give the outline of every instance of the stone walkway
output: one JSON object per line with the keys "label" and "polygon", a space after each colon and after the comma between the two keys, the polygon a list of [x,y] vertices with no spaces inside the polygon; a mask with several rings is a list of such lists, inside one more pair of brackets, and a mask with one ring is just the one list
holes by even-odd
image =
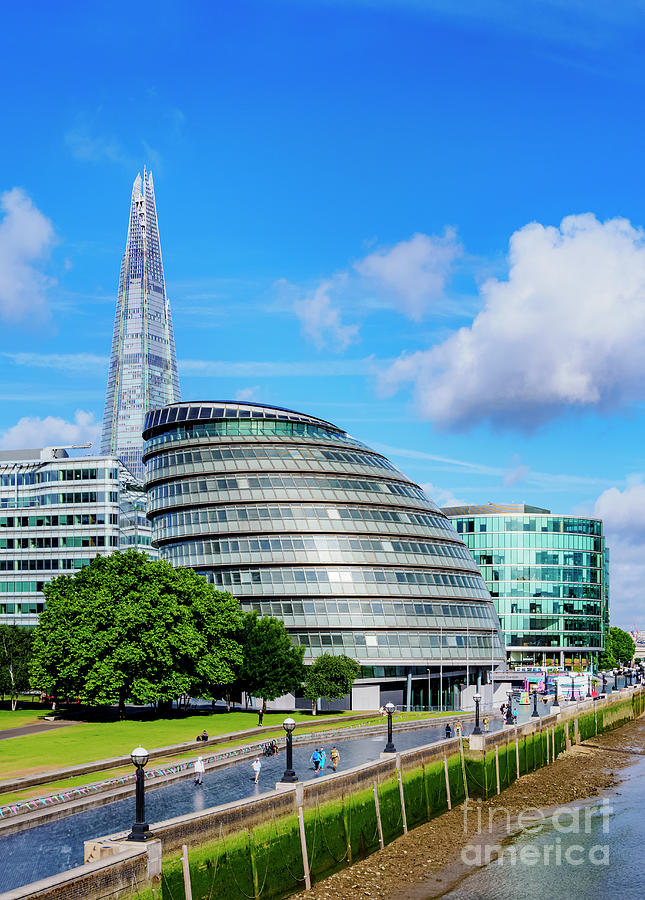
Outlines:
{"label": "stone walkway", "polygon": [[0,730],[0,740],[4,740],[16,737],[28,735],[63,727],[73,726],[80,723],[74,721],[60,720],[49,722],[45,722],[13,728]]}

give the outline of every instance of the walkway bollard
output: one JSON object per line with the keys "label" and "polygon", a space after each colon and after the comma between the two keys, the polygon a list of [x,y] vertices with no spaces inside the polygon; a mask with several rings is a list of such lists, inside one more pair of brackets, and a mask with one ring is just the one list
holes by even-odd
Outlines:
{"label": "walkway bollard", "polygon": [[498,747],[496,744],[495,749],[495,766],[496,774],[497,794],[499,795],[501,792],[500,785],[499,762],[499,756]]}

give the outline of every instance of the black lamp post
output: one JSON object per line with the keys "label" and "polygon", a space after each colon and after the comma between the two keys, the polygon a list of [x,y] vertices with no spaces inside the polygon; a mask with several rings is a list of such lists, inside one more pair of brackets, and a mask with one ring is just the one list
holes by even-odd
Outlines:
{"label": "black lamp post", "polygon": [[533,710],[530,717],[539,717],[539,714],[537,706],[537,689],[534,689],[532,693],[533,695]]}
{"label": "black lamp post", "polygon": [[508,700],[507,704],[505,724],[509,725],[513,725],[514,723],[512,711],[512,690],[507,690],[507,696]]}
{"label": "black lamp post", "polygon": [[385,707],[388,718],[388,740],[383,752],[394,753],[396,752],[392,737],[392,716],[395,711],[395,706],[390,702],[388,702]]}
{"label": "black lamp post", "polygon": [[148,761],[149,757],[148,751],[142,747],[137,747],[131,754],[131,759],[136,768],[135,784],[136,810],[136,821],[131,831],[126,840],[142,842],[149,840],[153,837],[149,830],[149,826],[145,820],[145,777],[144,768]]}
{"label": "black lamp post", "polygon": [[299,780],[293,768],[293,757],[292,736],[296,723],[291,717],[284,719],[283,728],[286,733],[286,767],[281,782],[286,783],[294,783]]}
{"label": "black lamp post", "polygon": [[554,699],[552,704],[552,708],[559,708],[558,697],[558,683],[557,674],[554,677]]}
{"label": "black lamp post", "polygon": [[575,696],[575,677],[572,673],[571,680],[571,687],[570,700],[573,701],[576,699]]}
{"label": "black lamp post", "polygon": [[605,694],[606,690],[606,675],[604,671],[603,670],[602,677],[602,693]]}
{"label": "black lamp post", "polygon": [[591,677],[589,674],[587,677],[588,681],[587,686],[587,690],[586,699],[591,699],[592,695],[591,690]]}
{"label": "black lamp post", "polygon": [[475,725],[472,734],[477,735],[483,734],[480,727],[480,708],[481,696],[479,693],[475,693],[473,698],[475,703]]}

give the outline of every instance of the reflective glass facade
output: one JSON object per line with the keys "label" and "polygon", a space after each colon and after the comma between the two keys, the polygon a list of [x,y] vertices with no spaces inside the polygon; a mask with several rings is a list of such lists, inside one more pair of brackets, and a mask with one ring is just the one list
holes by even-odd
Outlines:
{"label": "reflective glass facade", "polygon": [[217,587],[237,595],[243,607],[283,619],[295,643],[305,646],[305,662],[325,652],[347,653],[369,672],[391,672],[393,677],[421,673],[427,685],[427,669],[442,666],[465,675],[501,664],[504,656],[497,615],[489,593],[468,550],[446,517],[425,493],[390,462],[331,423],[288,410],[254,403],[179,403],[147,413],[144,432],[144,456],[149,517],[153,527],[153,542],[162,557],[174,565],[195,568]]}
{"label": "reflective glass facade", "polygon": [[480,569],[497,606],[510,662],[517,664],[571,665],[578,663],[586,668],[604,647],[609,618],[608,550],[605,545],[602,522],[598,519],[553,515],[547,510],[523,506],[496,507],[491,505],[486,515],[486,507],[461,507],[445,509]]}
{"label": "reflective glass facade", "polygon": [[97,555],[106,555],[118,549],[134,548],[155,554],[151,547],[151,527],[145,515],[145,496],[141,486],[115,457],[70,458],[65,454],[51,459],[51,451],[8,451],[0,453],[0,623],[34,626],[44,606],[43,585],[60,574],[71,574],[86,565]]}
{"label": "reflective glass facade", "polygon": [[122,260],[109,368],[101,447],[102,453],[117,456],[140,481],[143,477],[142,452],[142,430],[145,413],[148,409],[179,400],[180,396],[174,340],[169,301],[166,296],[165,284],[152,175],[144,170],[143,179],[138,174],[133,186],[126,249]]}

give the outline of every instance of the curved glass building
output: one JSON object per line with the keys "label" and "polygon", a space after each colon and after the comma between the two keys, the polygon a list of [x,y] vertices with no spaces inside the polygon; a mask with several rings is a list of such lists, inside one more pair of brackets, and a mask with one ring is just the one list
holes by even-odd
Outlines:
{"label": "curved glass building", "polygon": [[[296,644],[305,646],[305,662],[324,652],[344,653],[360,662],[363,686],[379,686],[381,695],[370,694],[370,705],[389,698],[414,705],[452,706],[454,686],[481,683],[483,671],[499,665],[504,659],[499,622],[490,594],[466,546],[447,517],[423,491],[388,460],[329,422],[289,410],[242,402],[176,403],[147,413],[143,435],[148,515],[153,525],[153,544],[170,564],[194,568],[217,587],[237,595],[243,608],[282,618]],[[367,693],[353,704],[366,709]]]}
{"label": "curved glass building", "polygon": [[602,521],[596,518],[554,515],[549,510],[523,505],[488,505],[444,508],[471,552],[491,592],[499,613],[510,663],[517,665],[539,665],[592,667],[604,646],[609,623],[608,551],[605,545]]}

